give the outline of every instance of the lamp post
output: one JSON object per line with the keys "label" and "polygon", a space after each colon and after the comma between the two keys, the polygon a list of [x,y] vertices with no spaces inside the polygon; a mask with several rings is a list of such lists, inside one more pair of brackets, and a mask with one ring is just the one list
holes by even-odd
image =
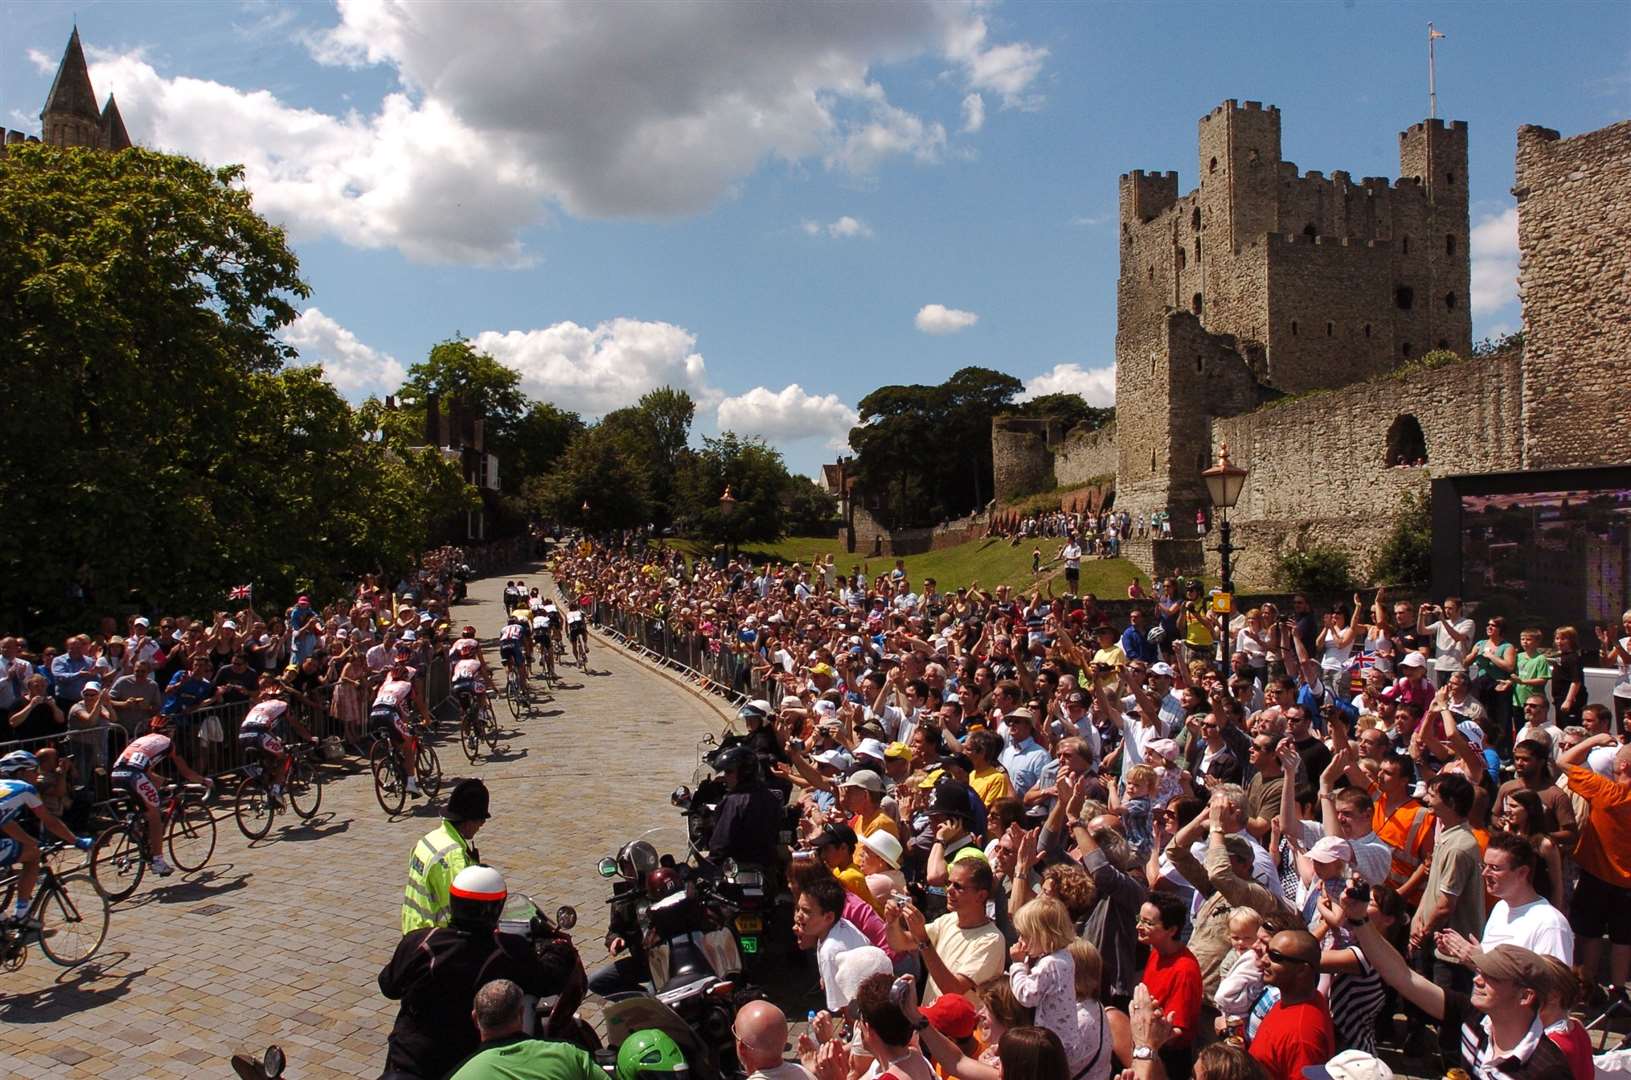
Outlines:
{"label": "lamp post", "polygon": [[1237,549],[1231,544],[1231,527],[1227,511],[1236,506],[1249,470],[1231,464],[1227,442],[1220,446],[1218,463],[1202,472],[1211,503],[1217,511],[1220,539],[1217,550],[1220,555],[1222,592],[1228,599],[1228,610],[1222,612],[1222,631],[1218,635],[1220,675],[1226,680],[1228,675],[1228,654],[1227,629],[1233,609],[1233,589],[1231,556]]}
{"label": "lamp post", "polygon": [[730,485],[727,484],[719,501],[719,505],[725,526],[725,560],[728,565],[731,552],[729,521],[736,507],[737,501],[732,493]]}

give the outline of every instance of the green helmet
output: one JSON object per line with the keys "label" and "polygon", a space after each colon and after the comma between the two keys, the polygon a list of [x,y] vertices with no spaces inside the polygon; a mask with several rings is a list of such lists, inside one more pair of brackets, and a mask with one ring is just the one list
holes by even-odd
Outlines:
{"label": "green helmet", "polygon": [[670,1036],[658,1029],[645,1029],[630,1034],[620,1046],[617,1058],[616,1080],[689,1080],[689,1068],[679,1047]]}

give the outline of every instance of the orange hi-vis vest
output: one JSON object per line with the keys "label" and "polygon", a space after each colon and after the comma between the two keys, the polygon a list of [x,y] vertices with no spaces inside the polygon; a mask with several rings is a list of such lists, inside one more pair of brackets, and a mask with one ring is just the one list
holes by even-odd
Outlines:
{"label": "orange hi-vis vest", "polygon": [[[1435,816],[1414,799],[1409,799],[1385,814],[1383,800],[1378,796],[1373,808],[1373,830],[1379,839],[1392,849],[1392,859],[1386,884],[1398,891],[1421,864],[1425,847],[1434,835]],[[1419,901],[1425,879],[1408,894],[1401,892],[1401,898],[1413,904]]]}

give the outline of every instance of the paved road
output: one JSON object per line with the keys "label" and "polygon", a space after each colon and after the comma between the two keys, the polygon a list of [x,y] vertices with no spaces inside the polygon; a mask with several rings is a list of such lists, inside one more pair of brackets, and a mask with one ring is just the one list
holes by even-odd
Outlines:
{"label": "paved road", "polygon": [[[322,811],[308,826],[282,816],[268,839],[249,847],[230,816],[230,806],[218,809],[218,844],[212,862],[198,874],[146,880],[135,897],[115,907],[104,953],[81,969],[57,969],[35,950],[21,972],[0,975],[0,1077],[118,1080],[142,1077],[230,1076],[229,1054],[280,1043],[290,1055],[289,1080],[377,1076],[395,1006],[381,997],[374,979],[398,940],[398,915],[408,851],[436,819],[432,807],[389,821],[376,804],[366,773],[334,773],[325,787]],[[641,830],[678,821],[666,796],[693,773],[698,739],[723,727],[719,715],[696,697],[609,646],[595,642],[587,677],[569,671],[569,682],[504,740],[508,750],[471,768],[451,740],[438,750],[449,781],[478,774],[492,789],[495,817],[477,839],[484,857],[504,872],[512,891],[532,892],[547,909],[568,902],[581,912],[576,936],[588,964],[602,959],[606,887],[594,864]],[[456,614],[490,637],[500,624],[503,577],[475,582]],[[500,702],[500,725],[511,726]]]}

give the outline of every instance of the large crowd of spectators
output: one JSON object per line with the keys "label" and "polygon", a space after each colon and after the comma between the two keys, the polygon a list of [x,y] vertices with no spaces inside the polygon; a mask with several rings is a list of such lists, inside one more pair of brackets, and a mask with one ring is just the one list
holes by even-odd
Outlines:
{"label": "large crowd of spectators", "polygon": [[356,746],[362,742],[371,692],[399,643],[412,646],[421,667],[449,638],[448,608],[455,596],[465,553],[447,546],[425,553],[418,567],[392,584],[367,575],[343,596],[319,605],[303,593],[289,606],[266,611],[247,594],[205,617],[137,613],[99,618],[93,632],[71,635],[59,646],[19,635],[0,638],[0,753],[25,747],[41,758],[42,790],[50,810],[80,822],[104,789],[99,779],[127,740],[143,733],[150,718],[160,712],[173,717],[189,757],[208,771],[226,765],[237,743],[232,727],[251,704],[261,674],[278,676],[311,708],[331,718],[337,735]]}
{"label": "large crowd of spectators", "polygon": [[[1473,1076],[1591,1078],[1591,1047],[1575,1012],[1625,1001],[1631,959],[1631,751],[1619,722],[1631,704],[1631,620],[1587,634],[1475,622],[1454,598],[1412,605],[1377,595],[1319,613],[1300,595],[1285,613],[1267,604],[1230,615],[1215,612],[1199,583],[1164,582],[1116,626],[1087,598],[911,580],[903,567],[873,578],[839,574],[830,559],[807,566],[694,563],[661,546],[584,547],[559,562],[556,578],[605,619],[651,619],[737,659],[746,722],[777,785],[802,806],[800,852],[790,865],[798,944],[815,952],[828,1003],[801,1046],[809,1071],[830,1080],[861,1055],[929,1052],[946,1076],[993,1080],[1022,1060],[1055,1062],[1037,1076],[1097,1080],[1111,1075],[1302,1078],[1304,1067],[1330,1065],[1333,1075],[1379,1077],[1378,1048],[1432,1056]],[[1618,674],[1611,700],[1590,700],[1583,678],[1583,640]],[[880,977],[915,975],[927,1026],[912,1039],[918,1008]],[[846,1011],[871,1041],[837,1048]]]}

